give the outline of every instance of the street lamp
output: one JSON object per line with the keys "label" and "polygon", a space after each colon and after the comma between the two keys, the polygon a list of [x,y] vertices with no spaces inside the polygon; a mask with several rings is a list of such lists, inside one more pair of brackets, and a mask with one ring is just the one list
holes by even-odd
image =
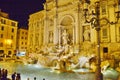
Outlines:
{"label": "street lamp", "polygon": [[[96,66],[96,70],[95,75],[96,73],[95,80],[103,80],[103,76],[101,72],[101,65],[100,67],[101,63],[100,50],[100,27],[104,25],[101,25],[100,22],[101,20],[105,20],[107,22],[103,24],[105,25],[109,24],[108,23],[112,25],[118,23],[118,21],[120,17],[120,11],[114,12],[118,15],[116,16],[117,20],[115,22],[111,22],[107,19],[105,18],[101,18],[100,20],[100,1],[96,1],[95,4],[95,11],[92,11],[89,15],[88,10],[88,5],[90,4],[89,0],[86,0],[84,4],[84,11],[85,23],[91,23],[91,26],[96,30],[97,38],[97,56],[96,60],[97,58]],[[92,15],[92,18],[90,19],[87,17],[89,16]]]}

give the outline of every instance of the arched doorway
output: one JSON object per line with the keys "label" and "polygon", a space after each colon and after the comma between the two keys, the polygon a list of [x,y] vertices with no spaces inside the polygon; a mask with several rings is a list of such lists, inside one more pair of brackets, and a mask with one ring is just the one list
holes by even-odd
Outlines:
{"label": "arched doorway", "polygon": [[4,53],[4,50],[0,50],[0,57],[3,57]]}
{"label": "arched doorway", "polygon": [[13,53],[11,51],[8,51],[8,56],[9,56]]}

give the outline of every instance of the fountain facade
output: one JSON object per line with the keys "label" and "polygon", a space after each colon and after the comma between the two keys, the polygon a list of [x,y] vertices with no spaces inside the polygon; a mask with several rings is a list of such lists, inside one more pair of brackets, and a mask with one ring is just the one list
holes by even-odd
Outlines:
{"label": "fountain facade", "polygon": [[[97,37],[95,29],[93,29],[91,24],[84,23],[84,15],[82,11],[83,11],[84,5],[83,6],[84,0],[79,1],[77,0],[67,0],[63,2],[64,1],[58,0],[47,0],[44,5],[44,10],[30,15],[29,24],[29,30],[28,49],[28,53],[34,54],[38,57],[34,59],[37,59],[38,63],[43,65],[44,66],[49,67],[53,67],[56,69],[62,70],[65,71],[62,69],[69,70],[67,69],[71,70],[74,68],[81,68],[85,67],[88,68],[92,68],[94,72],[95,70],[96,63],[95,61],[97,60],[89,58],[93,55],[96,56],[96,46],[97,48],[96,42],[97,44],[96,35]],[[112,55],[117,52],[118,56],[114,55],[118,60],[120,47],[119,44],[116,39],[115,35],[109,34],[112,33],[119,34],[114,31],[118,28],[113,29],[113,27],[110,27],[109,29],[108,25],[104,27],[104,29],[101,28],[100,38],[101,42],[100,48],[101,46],[100,53],[103,61],[104,59],[105,61],[105,55]],[[93,6],[94,1],[91,1],[91,3],[89,7],[91,12],[93,9],[94,4]],[[105,1],[105,2],[109,4],[109,2]],[[117,48],[115,48],[113,50],[113,46]],[[87,16],[88,18],[91,16]],[[115,2],[113,0],[111,1]],[[111,13],[110,10],[109,13]],[[82,60],[85,59],[85,61]]]}

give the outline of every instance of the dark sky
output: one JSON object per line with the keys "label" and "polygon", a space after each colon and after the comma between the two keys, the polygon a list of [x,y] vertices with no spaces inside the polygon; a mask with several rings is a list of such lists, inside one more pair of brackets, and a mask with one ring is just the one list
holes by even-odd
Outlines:
{"label": "dark sky", "polygon": [[0,7],[3,12],[7,12],[9,15],[10,19],[15,20],[19,22],[19,27],[22,26],[28,26],[28,21],[29,15],[38,11],[43,10],[43,2],[44,4],[45,0],[0,0]]}

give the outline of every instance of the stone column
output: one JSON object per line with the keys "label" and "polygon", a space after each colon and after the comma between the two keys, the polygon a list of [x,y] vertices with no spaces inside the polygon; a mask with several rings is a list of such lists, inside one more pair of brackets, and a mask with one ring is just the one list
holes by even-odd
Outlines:
{"label": "stone column", "polygon": [[58,37],[58,33],[59,31],[58,26],[56,22],[56,18],[55,18],[54,31],[54,41],[53,41],[55,45],[58,44],[59,38]]}
{"label": "stone column", "polygon": [[61,30],[61,26],[59,24],[59,32],[58,30],[59,34],[59,41],[58,39],[59,43],[59,46],[61,46],[61,39],[62,35]]}
{"label": "stone column", "polygon": [[79,25],[75,26],[75,31],[76,33],[75,32],[76,36],[76,43],[78,46],[79,42]]}
{"label": "stone column", "polygon": [[[109,13],[109,21],[111,21],[115,22],[115,14],[114,16],[115,12],[115,8],[113,7],[114,3],[113,0],[111,0],[109,3],[108,11]],[[115,26],[117,25],[110,25],[110,30],[112,34],[109,34],[111,35],[110,38],[107,39],[111,40],[111,42],[116,42],[116,27]],[[108,35],[108,36],[109,36],[110,35]]]}
{"label": "stone column", "polygon": [[45,5],[45,11],[46,9],[45,13],[45,17],[44,28],[44,40],[43,41],[45,42],[43,42],[45,46],[48,42],[48,25],[49,27],[48,23],[47,19],[48,21],[48,16],[47,12],[48,14],[47,9],[47,2]]}
{"label": "stone column", "polygon": [[54,17],[54,42],[53,40],[54,45],[57,45],[58,43],[58,1],[57,0],[55,1],[55,5],[54,12],[55,10]]}
{"label": "stone column", "polygon": [[43,42],[44,40],[44,45],[46,45],[48,41],[48,29],[47,20],[45,20],[44,33],[44,38]]}
{"label": "stone column", "polygon": [[75,26],[73,26],[73,45],[74,45],[76,41],[75,40]]}

